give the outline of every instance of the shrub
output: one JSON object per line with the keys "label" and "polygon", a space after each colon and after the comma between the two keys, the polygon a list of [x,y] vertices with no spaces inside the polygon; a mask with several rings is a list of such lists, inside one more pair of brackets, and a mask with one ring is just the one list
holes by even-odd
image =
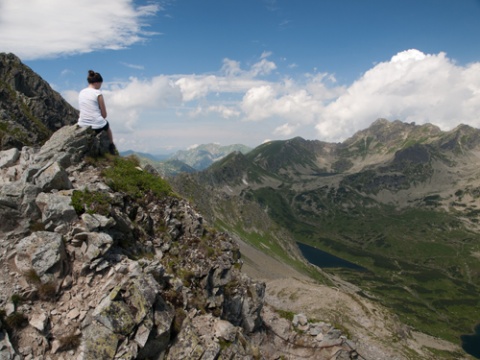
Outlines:
{"label": "shrub", "polygon": [[164,300],[170,303],[175,307],[182,307],[183,305],[183,296],[181,292],[177,292],[175,289],[171,288],[162,293],[162,296]]}
{"label": "shrub", "polygon": [[74,190],[71,199],[71,204],[74,208],[78,215],[80,215],[86,212],[90,214],[94,214],[95,213],[107,216],[110,212],[111,199],[109,195],[101,192],[91,192],[87,189],[83,190],[85,191]]}
{"label": "shrub", "polygon": [[31,232],[43,231],[45,230],[45,226],[42,222],[39,221],[31,223],[29,227]]}
{"label": "shrub", "polygon": [[17,329],[21,328],[25,324],[27,320],[26,316],[22,313],[16,311],[9,315],[5,318],[5,322],[8,327],[12,329]]}
{"label": "shrub", "polygon": [[77,349],[80,345],[81,341],[81,334],[70,333],[58,339],[60,344],[59,349],[61,351],[66,351],[73,350]]}
{"label": "shrub", "polygon": [[36,285],[41,284],[41,280],[40,277],[34,269],[33,268],[28,270],[24,273],[24,275],[28,283],[31,284]]}
{"label": "shrub", "polygon": [[184,321],[187,316],[186,311],[180,308],[176,308],[175,310],[175,314],[173,322],[172,331],[172,337],[176,337],[181,330]]}
{"label": "shrub", "polygon": [[195,280],[195,276],[194,272],[191,271],[184,268],[181,268],[179,272],[179,276],[182,280],[183,284],[185,287],[189,287],[193,284]]}
{"label": "shrub", "polygon": [[52,281],[47,282],[43,284],[40,277],[34,269],[30,269],[24,273],[24,275],[28,283],[36,287],[40,299],[46,301],[51,301],[55,300],[56,296],[56,284]]}
{"label": "shrub", "polygon": [[56,296],[56,284],[52,281],[45,283],[37,286],[38,294],[40,299],[46,301],[51,301],[55,300]]}
{"label": "shrub", "polygon": [[23,300],[22,296],[17,294],[13,294],[11,297],[11,301],[15,307],[16,308]]}

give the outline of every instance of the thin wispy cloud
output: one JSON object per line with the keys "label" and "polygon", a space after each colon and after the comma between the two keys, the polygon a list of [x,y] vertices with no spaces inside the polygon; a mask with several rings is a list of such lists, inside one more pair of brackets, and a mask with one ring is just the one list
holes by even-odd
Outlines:
{"label": "thin wispy cloud", "polygon": [[129,68],[139,70],[143,70],[146,68],[142,65],[129,64],[127,63],[121,62],[122,65]]}
{"label": "thin wispy cloud", "polygon": [[262,0],[268,10],[273,12],[278,10],[277,0]]}

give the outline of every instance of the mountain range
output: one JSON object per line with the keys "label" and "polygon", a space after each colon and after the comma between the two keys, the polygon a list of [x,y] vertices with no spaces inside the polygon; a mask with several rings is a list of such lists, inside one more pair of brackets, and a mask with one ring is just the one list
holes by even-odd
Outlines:
{"label": "mountain range", "polygon": [[231,153],[237,151],[243,153],[249,152],[252,149],[242,144],[237,144],[222,146],[218,144],[211,143],[209,144],[204,144],[185,150],[180,150],[170,155],[166,155],[158,156],[145,153],[130,151],[121,152],[122,156],[134,155],[138,157],[143,165],[148,164],[154,168],[157,172],[163,176],[174,176],[179,173],[191,173],[203,170],[207,168],[215,162],[221,159]]}
{"label": "mountain range", "polygon": [[461,334],[468,333],[480,318],[480,237],[479,233],[480,197],[480,130],[462,124],[450,131],[443,131],[431,124],[422,125],[378,119],[368,128],[358,132],[342,143],[329,143],[298,138],[266,143],[245,154],[233,153],[199,173],[178,175],[171,183],[178,192],[194,201],[202,213],[218,226],[247,240],[261,250],[299,268],[300,253],[294,244],[302,242],[363,267],[364,272],[341,268],[322,269],[331,278],[340,277],[359,287],[363,297],[379,301],[400,316],[401,320],[416,329],[458,343]]}

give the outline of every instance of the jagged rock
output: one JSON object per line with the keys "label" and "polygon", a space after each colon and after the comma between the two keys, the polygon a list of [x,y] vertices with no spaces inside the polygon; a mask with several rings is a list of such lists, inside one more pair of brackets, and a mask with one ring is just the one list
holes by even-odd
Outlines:
{"label": "jagged rock", "polygon": [[20,205],[20,211],[22,212],[23,216],[31,219],[31,221],[35,221],[41,218],[41,213],[35,201],[38,195],[42,190],[38,187],[30,184],[25,184],[24,186],[20,186],[23,188],[22,193],[22,201]]}
{"label": "jagged rock", "polygon": [[21,240],[15,247],[17,253],[15,257],[15,264],[19,271],[25,273],[33,269],[40,278],[47,276],[52,275],[59,279],[64,275],[66,256],[63,239],[61,235],[53,232],[39,231]]}
{"label": "jagged rock", "polygon": [[81,215],[81,218],[85,226],[88,231],[93,231],[103,229],[107,229],[112,227],[115,226],[115,222],[112,218],[108,218],[102,215],[98,214],[94,214],[94,215],[86,213],[85,213]]}
{"label": "jagged rock", "polygon": [[77,219],[78,217],[71,203],[71,197],[57,193],[46,193],[42,192],[36,197],[35,201],[42,214],[42,221],[45,226],[45,229],[49,230],[53,230],[60,225],[70,223]]}
{"label": "jagged rock", "polygon": [[[135,341],[143,348],[139,351],[139,355],[143,358],[162,358],[165,351],[166,351],[170,341],[172,330],[172,325],[175,315],[175,311],[172,306],[168,304],[159,296],[153,307],[153,322],[154,320],[153,328],[149,328],[145,323],[142,327],[141,332],[135,335]],[[144,340],[147,331],[149,331],[148,341],[142,346],[141,344]]]}
{"label": "jagged rock", "polygon": [[296,314],[293,319],[292,324],[295,326],[303,325],[307,325],[308,321],[307,316],[306,318],[305,314]]}
{"label": "jagged rock", "polygon": [[0,359],[3,360],[15,360],[19,359],[19,356],[14,349],[7,332],[3,330],[1,330],[1,322],[0,325]]}
{"label": "jagged rock", "polygon": [[93,315],[96,320],[114,333],[121,335],[127,335],[133,330],[136,325],[134,315],[130,310],[127,303],[124,302],[120,293],[121,287],[117,287],[107,296],[101,302],[94,311]]}
{"label": "jagged rock", "polygon": [[28,323],[39,331],[42,332],[45,330],[48,320],[48,316],[44,313],[46,312],[42,312],[37,314],[33,314]]}
{"label": "jagged rock", "polygon": [[0,151],[0,169],[5,167],[9,167],[13,165],[17,161],[20,156],[20,152],[15,148],[11,148],[13,149],[2,151]]}
{"label": "jagged rock", "polygon": [[229,322],[224,320],[218,319],[217,319],[214,324],[214,333],[217,338],[220,338],[230,342],[234,341],[238,331],[238,329],[233,326],[234,325]]}
{"label": "jagged rock", "polygon": [[95,319],[116,333],[126,335],[132,332],[133,328],[138,326],[143,322],[146,327],[151,329],[153,325],[153,321],[152,317],[153,313],[152,308],[157,296],[158,289],[154,288],[155,281],[144,276],[140,278],[132,279],[122,284],[115,287],[101,302],[92,315],[96,318]]}
{"label": "jagged rock", "polygon": [[53,190],[65,190],[72,189],[72,185],[65,170],[62,168],[58,162],[54,162],[54,163],[38,171],[34,177],[34,184],[41,188],[45,192]]}
{"label": "jagged rock", "polygon": [[95,259],[105,254],[111,247],[113,243],[113,239],[110,235],[106,233],[101,233],[91,232],[86,234],[86,241],[82,244],[82,248],[85,258],[90,261]]}
{"label": "jagged rock", "polygon": [[113,359],[117,351],[117,347],[120,340],[120,337],[111,330],[101,324],[93,322],[83,330],[82,343],[81,347],[82,353],[81,360],[96,360],[100,359],[104,360]]}
{"label": "jagged rock", "polygon": [[35,163],[46,163],[49,161],[59,161],[61,165],[65,168],[77,163],[82,160],[85,156],[90,156],[95,157],[107,152],[108,150],[109,141],[106,132],[101,132],[97,134],[88,127],[80,127],[77,125],[72,125],[63,127],[54,133],[50,138],[41,148],[39,152],[35,157]]}
{"label": "jagged rock", "polygon": [[[260,314],[262,309],[265,290],[265,284],[256,282],[246,279],[243,280],[247,283],[243,289],[240,285],[237,289],[238,293],[226,299],[224,307],[224,318],[237,326],[241,326],[247,334],[258,329],[262,322]],[[246,296],[247,293],[251,296]]]}
{"label": "jagged rock", "polygon": [[[191,320],[188,317],[184,322],[181,332],[178,334],[177,339],[169,351],[166,360],[184,359],[189,359],[193,360],[197,359],[201,359],[205,352],[208,345],[203,342],[202,339],[208,341],[208,338],[202,338],[197,334],[197,330]],[[216,349],[212,349],[214,342],[210,340],[210,353],[213,352],[217,357],[221,347],[217,344]],[[201,329],[205,329],[202,323]],[[208,357],[213,359],[216,357]]]}

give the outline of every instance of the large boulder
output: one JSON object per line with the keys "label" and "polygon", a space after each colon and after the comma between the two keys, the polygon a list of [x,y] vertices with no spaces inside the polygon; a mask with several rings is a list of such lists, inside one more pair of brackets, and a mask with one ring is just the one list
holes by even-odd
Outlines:
{"label": "large boulder", "polygon": [[63,278],[66,268],[65,264],[66,260],[66,254],[62,235],[54,232],[39,231],[35,232],[31,235],[22,239],[16,246],[15,265],[20,272],[25,273],[33,269],[42,281],[48,282],[54,278]]}
{"label": "large boulder", "polygon": [[42,214],[42,220],[46,230],[50,230],[52,231],[59,226],[67,224],[77,219],[78,217],[75,210],[71,204],[71,197],[67,195],[63,195],[59,193],[46,193],[42,192],[36,197],[35,201]]}

